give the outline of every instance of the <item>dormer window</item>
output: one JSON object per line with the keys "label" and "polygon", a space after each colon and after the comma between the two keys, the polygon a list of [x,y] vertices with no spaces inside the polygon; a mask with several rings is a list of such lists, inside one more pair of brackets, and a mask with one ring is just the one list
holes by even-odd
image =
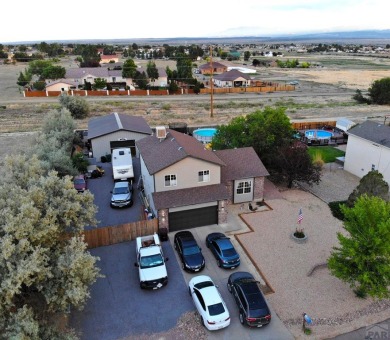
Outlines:
{"label": "dormer window", "polygon": [[210,180],[210,171],[208,170],[202,170],[204,171],[199,171],[198,174],[198,182],[209,182]]}

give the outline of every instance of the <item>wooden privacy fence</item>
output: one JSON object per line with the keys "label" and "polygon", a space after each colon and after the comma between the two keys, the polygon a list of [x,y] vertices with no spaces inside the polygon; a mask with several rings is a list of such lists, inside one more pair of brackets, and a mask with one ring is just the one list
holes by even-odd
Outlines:
{"label": "wooden privacy fence", "polygon": [[89,230],[84,231],[85,241],[88,245],[88,249],[104,246],[130,241],[135,239],[136,237],[141,236],[150,235],[158,231],[158,219],[152,219],[150,220],[142,220],[132,223],[122,224],[122,225],[106,227]]}
{"label": "wooden privacy fence", "polygon": [[296,122],[292,123],[293,129],[298,130],[318,129],[321,129],[325,127],[330,127],[334,128],[336,125],[336,121],[321,121],[317,122]]}

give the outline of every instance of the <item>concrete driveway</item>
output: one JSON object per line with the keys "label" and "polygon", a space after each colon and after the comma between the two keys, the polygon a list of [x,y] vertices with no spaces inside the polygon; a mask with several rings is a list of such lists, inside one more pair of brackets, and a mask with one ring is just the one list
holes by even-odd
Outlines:
{"label": "concrete driveway", "polygon": [[167,263],[167,268],[169,281],[167,286],[157,291],[141,290],[139,286],[138,270],[134,265],[136,257],[135,241],[132,241],[90,250],[93,256],[99,256],[101,261],[97,263],[105,277],[98,280],[91,288],[91,297],[88,301],[83,311],[72,311],[70,319],[71,326],[81,333],[81,339],[90,340],[113,340],[133,336],[163,332],[173,328],[182,314],[195,308],[188,295],[188,290],[182,276],[181,269],[175,258],[174,251],[169,242],[162,242],[164,256],[171,258]]}
{"label": "concrete driveway", "polygon": [[[242,326],[239,320],[239,316],[238,309],[233,298],[227,289],[227,283],[229,275],[237,271],[247,271],[251,273],[262,283],[264,282],[252,263],[233,236],[230,236],[231,240],[240,256],[241,260],[241,265],[237,268],[233,270],[218,268],[215,258],[211,252],[206,246],[205,240],[207,235],[212,232],[223,232],[228,236],[235,230],[247,227],[244,225],[238,225],[240,222],[238,217],[231,216],[228,224],[220,226],[215,225],[190,229],[202,250],[205,259],[206,265],[203,271],[198,274],[194,274],[188,273],[183,270],[181,272],[187,285],[191,278],[197,275],[209,275],[217,286],[228,308],[231,318],[231,324],[226,328],[218,331],[208,332],[208,339],[224,339],[228,340],[245,339],[273,339],[278,340],[283,339],[295,339],[283,324],[276,314],[270,303],[269,303],[272,313],[272,320],[270,324],[263,328],[252,329]],[[173,248],[174,233],[170,233],[169,238]],[[180,265],[181,262],[175,250],[177,261]],[[192,304],[192,300],[187,293],[187,298]]]}

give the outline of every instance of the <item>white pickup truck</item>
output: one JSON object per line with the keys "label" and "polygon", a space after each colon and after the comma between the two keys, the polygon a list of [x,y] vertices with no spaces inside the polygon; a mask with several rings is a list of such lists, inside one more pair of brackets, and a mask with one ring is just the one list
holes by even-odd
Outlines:
{"label": "white pickup truck", "polygon": [[159,236],[156,234],[146,236],[136,237],[136,249],[137,261],[134,265],[139,268],[140,287],[144,289],[158,289],[164,286],[168,283],[168,277],[165,262],[168,261],[168,257],[164,259],[163,251],[160,243]]}

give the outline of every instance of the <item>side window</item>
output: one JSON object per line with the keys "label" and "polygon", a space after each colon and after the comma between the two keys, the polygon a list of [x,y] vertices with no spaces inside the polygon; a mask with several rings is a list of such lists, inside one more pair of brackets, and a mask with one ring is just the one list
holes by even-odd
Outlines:
{"label": "side window", "polygon": [[238,296],[242,304],[244,309],[246,310],[247,308],[247,303],[245,298],[240,287],[237,287],[237,290]]}
{"label": "side window", "polygon": [[196,289],[194,289],[194,291],[201,305],[203,310],[206,310],[205,303],[202,296],[198,290]]}
{"label": "side window", "polygon": [[218,254],[221,254],[221,252],[220,248],[216,242],[212,242],[214,243],[215,250],[216,250]]}

